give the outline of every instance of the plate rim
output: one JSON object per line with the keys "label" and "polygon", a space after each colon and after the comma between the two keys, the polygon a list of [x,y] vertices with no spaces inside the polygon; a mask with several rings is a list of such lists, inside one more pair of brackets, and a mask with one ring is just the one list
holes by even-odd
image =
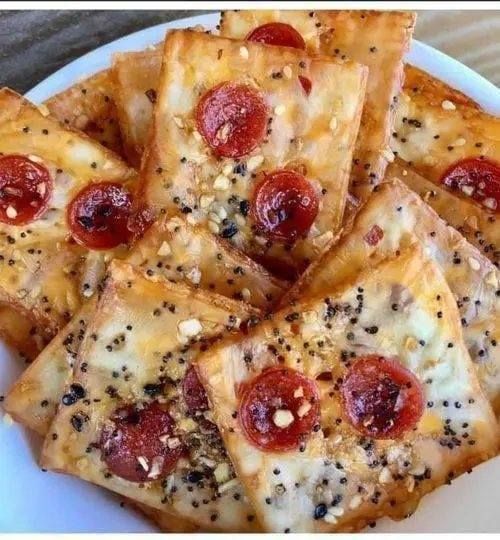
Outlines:
{"label": "plate rim", "polygon": [[[198,25],[215,26],[221,11],[214,12],[175,20],[151,26],[126,35],[96,48],[73,60],[55,72],[51,74],[25,93],[25,97],[36,103],[40,103],[49,97],[68,88],[76,82],[110,66],[111,56],[114,52],[142,49],[152,44],[162,40],[165,30]],[[465,94],[477,102],[485,111],[495,115],[500,115],[500,90],[490,81],[466,65],[433,47],[413,38],[410,50],[406,56],[407,61],[424,70]],[[131,47],[126,44],[130,42],[142,43]],[[85,75],[76,75],[84,71]],[[90,69],[84,69],[88,64]],[[151,38],[158,35],[157,39]]]}

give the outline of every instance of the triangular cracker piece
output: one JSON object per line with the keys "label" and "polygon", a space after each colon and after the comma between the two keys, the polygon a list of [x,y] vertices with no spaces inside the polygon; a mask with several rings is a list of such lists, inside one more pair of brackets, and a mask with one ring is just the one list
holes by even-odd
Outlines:
{"label": "triangular cracker piece", "polygon": [[224,341],[198,360],[197,369],[212,404],[215,418],[240,478],[266,531],[279,532],[300,532],[355,531],[383,515],[401,518],[413,511],[422,496],[497,453],[498,429],[491,407],[481,391],[462,337],[456,304],[439,269],[415,245],[395,259],[387,261],[313,299],[308,296],[255,327],[245,339]]}
{"label": "triangular cracker piece", "polygon": [[386,179],[398,178],[419,195],[441,218],[460,232],[473,245],[494,263],[496,267],[500,267],[500,226],[494,213],[467,196],[448,189],[444,186],[431,182],[420,175],[401,159],[398,159],[387,168]]}
{"label": "triangular cracker piece", "polygon": [[[213,235],[199,227],[192,227],[184,219],[177,217],[169,218],[163,217],[157,221],[135,245],[125,260],[149,277],[160,277],[173,282],[184,282],[194,287],[211,291],[227,297],[244,301],[265,312],[270,311],[284,293],[286,284],[279,281],[241,253],[224,245]],[[67,381],[71,375],[74,360],[78,352],[87,325],[94,315],[96,302],[90,301],[83,307],[15,383],[5,398],[4,407],[16,420],[42,434],[46,434],[62,396]]]}
{"label": "triangular cracker piece", "polygon": [[162,61],[162,51],[149,49],[141,52],[134,52],[118,53],[114,55],[111,72],[115,83],[115,91],[114,95],[125,152],[129,162],[138,167],[146,144],[153,114],[153,108],[157,98],[157,86],[159,81]]}
{"label": "triangular cracker piece", "polygon": [[[4,89],[0,91],[0,212],[0,300],[31,315],[34,324],[44,325],[49,335],[67,322],[85,298],[94,294],[101,276],[99,270],[107,259],[124,250],[124,244],[114,247],[127,232],[126,223],[127,208],[135,172],[108,150],[85,136],[65,128],[12,91]],[[90,197],[97,192],[118,195],[113,204]],[[107,235],[107,243],[89,247],[89,240],[102,239]],[[114,221],[114,215],[119,215],[119,223]],[[106,212],[99,214],[100,207]]]}
{"label": "triangular cracker piece", "polygon": [[244,320],[255,316],[256,311],[244,304],[161,280],[151,281],[129,265],[115,261],[110,265],[110,275],[79,352],[74,374],[45,442],[42,454],[42,466],[75,475],[108,488],[136,501],[181,517],[208,530],[249,531],[257,526],[255,517],[236,478],[210,414],[204,393],[194,370],[190,368],[191,361],[223,333],[237,333]]}
{"label": "triangular cracker piece", "polygon": [[[424,72],[412,67],[407,69],[408,79],[397,109],[391,146],[395,153],[406,162],[419,174],[439,186],[443,185],[462,199],[469,199],[483,207],[484,219],[491,220],[493,236],[484,230],[485,245],[493,244],[492,252],[500,250],[498,239],[498,219],[500,208],[500,118],[490,115],[479,109],[477,105],[460,93]],[[466,214],[459,217],[464,220],[468,218]]]}
{"label": "triangular cracker piece", "polygon": [[[395,103],[399,94],[403,77],[403,57],[409,47],[415,21],[415,14],[392,11],[340,10],[319,10],[315,12],[266,10],[237,10],[223,12],[221,18],[221,35],[229,37],[245,39],[273,40],[272,25],[278,23],[278,32],[284,37],[283,24],[302,36],[306,48],[309,52],[329,55],[340,60],[349,58],[369,67],[366,97],[360,128],[354,152],[354,164],[351,174],[350,192],[360,200],[365,200],[371,191],[372,187],[383,179],[385,168],[392,155],[389,149]],[[267,27],[267,35],[261,33]]]}
{"label": "triangular cracker piece", "polygon": [[111,71],[107,69],[93,75],[48,99],[44,104],[50,113],[67,127],[71,127],[82,131],[90,137],[122,156],[122,144],[116,106],[114,100],[115,90]]}
{"label": "triangular cracker piece", "polygon": [[[333,286],[405,248],[417,238],[424,247],[426,253],[440,268],[452,292],[460,313],[465,341],[477,372],[481,385],[497,413],[500,414],[500,348],[497,344],[500,340],[500,290],[498,269],[454,229],[448,226],[414,193],[406,188],[400,181],[382,184],[357,215],[350,231],[312,267],[307,271],[287,295],[288,299],[322,294]],[[394,303],[397,308],[398,300],[395,296]]]}
{"label": "triangular cracker piece", "polygon": [[[352,62],[337,63],[324,58],[311,58],[301,51],[230,40],[188,31],[173,31],[166,37],[162,77],[158,94],[151,140],[144,159],[141,177],[143,202],[156,212],[184,213],[192,223],[199,223],[255,259],[264,260],[269,267],[284,267],[289,273],[302,268],[317,256],[324,244],[340,226],[346,197],[348,173],[364,95],[366,68]],[[220,106],[225,112],[221,117],[217,111]]]}

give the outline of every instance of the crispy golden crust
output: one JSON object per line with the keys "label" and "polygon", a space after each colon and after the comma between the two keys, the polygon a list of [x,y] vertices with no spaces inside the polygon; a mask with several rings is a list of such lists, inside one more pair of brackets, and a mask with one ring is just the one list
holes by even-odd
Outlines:
{"label": "crispy golden crust", "polygon": [[[283,305],[295,298],[315,296],[350,278],[364,269],[368,268],[406,248],[417,239],[424,247],[425,251],[441,269],[453,294],[456,299],[463,325],[464,338],[483,389],[492,403],[496,411],[500,416],[500,348],[494,344],[500,339],[500,321],[499,272],[494,265],[454,229],[446,225],[429,206],[423,203],[419,196],[408,189],[397,179],[380,186],[357,215],[350,230],[306,272],[282,300]],[[376,226],[384,236],[377,245],[368,245],[365,236]]]}
{"label": "crispy golden crust", "polygon": [[443,99],[447,99],[456,104],[480,110],[480,106],[470,98],[461,92],[449,86],[440,80],[431,76],[430,74],[410,64],[405,64],[403,92],[412,98],[418,96],[418,98],[427,101],[430,105],[441,107]]}
{"label": "crispy golden crust", "polygon": [[132,188],[136,173],[111,152],[83,134],[65,128],[57,121],[48,116],[17,94],[4,88],[0,93],[0,151],[4,154],[25,154],[43,164],[49,172],[54,184],[50,207],[42,217],[25,226],[0,225],[0,301],[30,314],[34,321],[52,335],[67,322],[79,307],[86,295],[94,292],[101,276],[97,268],[103,268],[105,259],[124,250],[119,248],[110,252],[91,252],[70,241],[66,212],[67,205],[77,192],[90,183],[98,181],[112,181],[122,183]]}
{"label": "crispy golden crust", "polygon": [[71,127],[82,131],[90,137],[122,156],[122,145],[120,131],[114,99],[115,92],[111,70],[104,70],[78,83],[48,99],[45,104],[51,114],[67,127]]}
{"label": "crispy golden crust", "polygon": [[[340,225],[344,206],[352,151],[362,104],[366,72],[365,68],[350,62],[340,64],[324,59],[311,59],[301,51],[249,43],[244,46],[239,42],[187,31],[172,31],[166,39],[162,79],[159,90],[151,141],[146,153],[142,175],[142,192],[144,201],[158,212],[161,208],[169,213],[180,213],[187,205],[191,210],[190,219],[226,237],[225,226],[218,223],[222,212],[239,231],[229,240],[238,248],[256,258],[265,255],[285,262],[293,267],[302,267],[307,259],[314,259],[326,240]],[[227,79],[245,81],[255,85],[265,94],[273,119],[272,129],[264,143],[251,155],[239,161],[252,169],[241,173],[232,172],[237,162],[231,159],[216,160],[195,129],[194,109],[202,92]],[[239,213],[239,206],[227,201],[251,198],[251,184],[245,179],[249,174],[284,166],[306,168],[308,177],[319,194],[321,209],[308,237],[295,243],[291,252],[276,242],[269,248],[252,231],[247,219]],[[313,92],[307,97],[297,77],[299,71],[313,81]],[[291,77],[272,78],[272,73],[289,66]],[[214,180],[221,172],[225,179],[218,182],[228,187],[213,186]],[[233,183],[225,175],[234,176],[237,182]],[[335,128],[332,132],[332,116],[335,116]],[[177,97],[182,94],[182,103]]]}
{"label": "crispy golden crust", "polygon": [[426,203],[430,205],[441,218],[464,235],[467,240],[493,262],[495,266],[500,267],[500,226],[498,218],[494,213],[467,196],[450,191],[444,186],[430,182],[416,172],[402,160],[398,159],[387,168],[386,179],[398,178],[414,191],[419,194]]}
{"label": "crispy golden crust", "polygon": [[161,50],[145,50],[147,51],[122,53],[114,54],[112,72],[115,83],[115,100],[124,147],[127,158],[134,166],[139,167],[148,135],[153,113],[153,109],[157,95],[157,88],[161,70],[162,56]]}
{"label": "crispy golden crust", "polygon": [[4,408],[15,420],[42,435],[46,435],[56,412],[57,407],[61,400],[66,383],[71,374],[74,363],[88,323],[95,311],[96,299],[92,298],[76,313],[74,317],[56,336],[29,367],[25,370],[5,397]]}
{"label": "crispy golden crust", "polygon": [[32,318],[30,313],[22,312],[8,304],[0,303],[0,336],[9,345],[17,350],[22,358],[28,361],[34,360],[51,338],[51,334],[46,332],[44,328],[37,325],[36,321]]}
{"label": "crispy golden crust", "polygon": [[439,184],[441,177],[450,165],[461,159],[479,156],[485,156],[495,161],[500,162],[500,119],[490,115],[477,108],[476,104],[460,93],[425,72],[407,67],[413,87],[406,86],[399,99],[394,125],[394,135],[391,140],[391,147],[398,156],[407,162],[420,174],[432,182]]}
{"label": "crispy golden crust", "polygon": [[[398,256],[358,275],[352,274],[342,283],[333,284],[318,297],[305,296],[301,301],[276,313],[273,318],[260,324],[244,339],[229,339],[198,359],[198,372],[208,392],[215,418],[237,470],[265,530],[274,532],[353,531],[384,515],[401,517],[415,507],[423,494],[441,485],[470,467],[496,455],[498,447],[498,427],[490,405],[481,391],[464,343],[455,300],[437,266],[426,258],[416,243]],[[320,390],[321,430],[311,433],[304,449],[278,453],[259,450],[247,440],[234,413],[239,406],[236,390],[272,365],[284,365],[300,371],[316,381]],[[338,383],[345,375],[348,366],[367,353],[394,357],[414,373],[422,385],[425,403],[429,403],[415,429],[394,440],[375,440],[362,437],[345,418]],[[328,510],[324,518],[314,519],[317,504],[325,504]],[[331,373],[332,380],[317,380],[324,372]],[[457,443],[451,440],[450,429],[454,430]],[[365,331],[375,325],[377,332]],[[391,308],[396,302],[400,309]]]}
{"label": "crispy golden crust", "polygon": [[[204,416],[188,416],[182,392],[182,380],[192,358],[223,332],[236,333],[242,320],[256,315],[257,311],[241,303],[202,291],[195,291],[181,284],[172,284],[160,278],[145,279],[141,272],[126,263],[115,261],[110,265],[110,276],[87,330],[70,383],[79,384],[85,389],[85,398],[71,405],[61,406],[52,424],[42,452],[42,466],[76,475],[120,493],[137,502],[168,511],[208,530],[256,530],[256,521],[247,518],[252,512],[241,493],[241,488],[236,481],[224,488],[220,487],[233,479],[234,474],[215,433],[203,434]],[[89,445],[99,439],[103,425],[110,422],[110,417],[116,408],[127,403],[142,403],[158,398],[168,404],[171,416],[176,419],[175,434],[190,450],[185,459],[181,459],[165,484],[161,478],[147,483],[148,489],[141,489],[137,484],[109,474],[98,450],[87,452]],[[206,481],[203,485],[186,482],[186,474],[195,468],[205,470]],[[170,381],[159,394],[149,398],[143,387]],[[195,510],[191,503],[193,499],[211,501]],[[75,428],[75,414],[82,420],[81,427]],[[222,478],[215,475],[214,470],[226,470]],[[58,433],[55,441],[50,433]],[[214,513],[218,516],[215,521],[211,517]]]}
{"label": "crispy golden crust", "polygon": [[400,92],[404,78],[403,57],[409,48],[417,15],[409,12],[360,10],[348,11],[318,11],[317,15],[325,30],[321,39],[321,52],[337,57],[346,56],[369,67],[369,71],[366,98],[354,156],[354,165],[351,175],[351,193],[360,201],[366,200],[374,186],[382,181],[388,161],[391,157],[389,147],[394,119],[394,105]]}
{"label": "crispy golden crust", "polygon": [[271,310],[288,288],[288,283],[278,280],[247,256],[225,243],[202,227],[189,225],[186,220],[180,217],[160,217],[135,246],[125,261],[147,273],[148,276],[159,275],[169,280],[183,281],[197,288],[209,290],[226,297],[243,301],[266,312]]}

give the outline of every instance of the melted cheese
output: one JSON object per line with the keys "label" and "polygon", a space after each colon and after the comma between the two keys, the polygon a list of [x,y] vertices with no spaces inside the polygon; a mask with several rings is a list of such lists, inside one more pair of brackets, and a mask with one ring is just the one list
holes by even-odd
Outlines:
{"label": "melted cheese", "polygon": [[[246,339],[224,343],[198,359],[198,370],[214,407],[214,415],[241,480],[247,487],[250,498],[265,529],[272,532],[353,531],[382,516],[402,517],[427,492],[496,453],[498,444],[498,428],[490,406],[479,388],[461,333],[455,302],[438,267],[426,259],[415,244],[396,259],[386,261],[339,286],[331,285],[315,299],[305,299],[275,314],[271,321],[262,322]],[[243,381],[251,381],[263,368],[277,363],[276,356],[269,353],[269,347],[275,347],[284,365],[300,371],[313,379],[326,370],[333,373],[332,382],[321,381],[321,431],[311,434],[304,450],[278,453],[262,451],[248,442],[232,413],[239,406],[233,389]],[[344,418],[337,380],[346,373],[344,354],[352,362],[367,353],[396,358],[421,381],[425,401],[433,419],[426,413],[416,428],[396,440],[372,440],[357,433]],[[319,327],[314,335],[308,334],[306,355],[303,314],[316,311]],[[409,352],[405,338],[408,334],[426,342]],[[392,309],[396,294],[405,299],[397,311]],[[351,318],[359,302],[360,289],[363,297],[363,307],[356,312],[357,322]],[[333,317],[328,311],[328,305],[338,306]],[[376,326],[379,331],[367,333],[364,328]],[[289,323],[291,313],[298,315]],[[442,309],[442,317],[435,316]]]}
{"label": "melted cheese", "polygon": [[[499,273],[495,266],[453,229],[449,227],[415,194],[396,180],[381,186],[357,216],[350,231],[306,273],[285,298],[283,304],[293,297],[316,295],[328,290],[333,285],[349,279],[362,269],[368,268],[416,242],[421,243],[425,253],[440,267],[452,292],[461,317],[465,322],[463,328],[464,339],[477,371],[482,386],[498,413],[500,413],[500,348],[494,344],[500,339],[500,298],[498,294]],[[369,246],[364,237],[373,226],[378,226],[383,232],[383,239],[375,246]],[[425,328],[424,320],[421,328]],[[475,262],[472,266],[470,260]]]}
{"label": "melted cheese", "polygon": [[[268,47],[254,43],[246,43],[247,58],[241,55],[239,42],[186,31],[176,31],[169,34],[165,43],[164,63],[170,67],[163,72],[154,119],[153,143],[146,153],[144,162],[143,189],[145,201],[157,211],[163,209],[170,213],[189,212],[191,220],[224,237],[227,225],[236,226],[238,233],[229,239],[237,248],[253,256],[266,254],[298,267],[318,255],[319,249],[313,241],[313,236],[338,229],[342,218],[353,146],[361,111],[366,74],[365,68],[352,62],[338,63],[324,59],[310,58],[301,51]],[[320,211],[307,239],[297,241],[290,252],[277,242],[267,249],[252,232],[250,220],[239,211],[239,202],[251,199],[254,173],[299,165],[306,168],[306,175],[314,187],[320,200]],[[250,84],[263,92],[272,120],[269,132],[261,147],[239,161],[216,159],[196,131],[194,111],[200,97],[205,91],[219,83],[228,80]],[[307,97],[297,75],[307,76],[312,82],[312,93]],[[287,66],[292,72],[292,78],[271,76],[282,71]],[[261,164],[249,173],[248,162],[258,156]],[[211,214],[219,214],[222,208],[227,221],[220,224]],[[330,128],[332,116],[337,118],[338,126],[334,134]],[[202,197],[213,197],[211,204],[206,208],[201,201]]]}
{"label": "melted cheese", "polygon": [[[127,264],[114,262],[111,266],[109,280],[90,323],[79,354],[73,377],[67,384],[81,384],[85,389],[87,398],[69,406],[61,405],[49,431],[58,434],[57,440],[47,436],[42,455],[43,466],[71,473],[120,493],[136,501],[180,517],[206,530],[251,530],[257,527],[253,512],[246,500],[241,486],[236,482],[219,493],[213,474],[218,464],[223,463],[229,467],[229,479],[234,478],[234,472],[216,436],[205,434],[199,424],[199,417],[187,418],[182,393],[182,378],[203,342],[207,345],[224,331],[237,331],[240,321],[257,314],[253,309],[219,296],[194,291],[179,284],[173,285],[163,280],[150,281]],[[86,452],[88,445],[99,439],[102,427],[117,406],[124,403],[146,402],[151,399],[144,391],[145,385],[157,383],[162,376],[171,381],[164,392],[154,398],[169,404],[169,412],[176,421],[175,435],[190,449],[187,457],[179,460],[175,469],[165,481],[151,481],[144,490],[136,484],[107,474],[105,463],[101,459],[99,450]],[[196,320],[196,336],[188,332],[194,339],[187,342],[178,334],[178,327],[184,324],[193,329]],[[204,484],[186,481],[186,475],[193,470],[204,470]],[[77,431],[72,425],[74,414],[85,418],[81,430]]]}

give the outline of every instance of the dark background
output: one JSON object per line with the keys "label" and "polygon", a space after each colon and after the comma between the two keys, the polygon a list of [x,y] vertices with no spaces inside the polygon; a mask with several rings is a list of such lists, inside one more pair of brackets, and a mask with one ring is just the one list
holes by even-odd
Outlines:
{"label": "dark background", "polygon": [[0,86],[8,86],[21,93],[26,92],[46,77],[73,60],[101,45],[105,44],[125,35],[156,24],[200,14],[207,11],[89,11],[40,10],[34,11],[0,11]]}

